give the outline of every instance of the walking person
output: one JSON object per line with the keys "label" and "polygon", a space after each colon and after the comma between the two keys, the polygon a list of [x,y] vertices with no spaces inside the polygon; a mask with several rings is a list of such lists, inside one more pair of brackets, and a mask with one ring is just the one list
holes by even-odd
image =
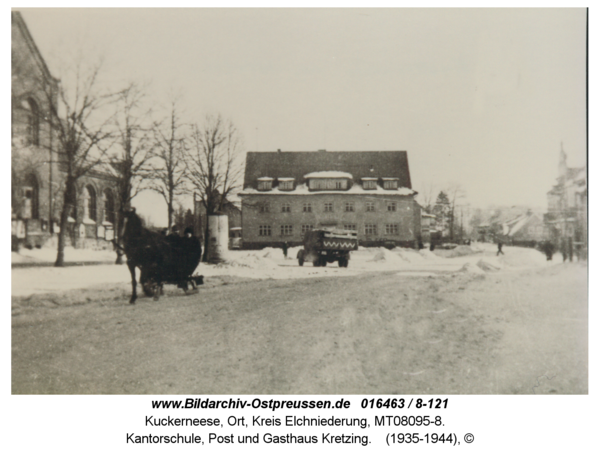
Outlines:
{"label": "walking person", "polygon": [[285,258],[287,259],[288,247],[289,246],[287,241],[283,243],[283,248],[282,246],[284,257]]}
{"label": "walking person", "polygon": [[501,254],[504,255],[503,251],[502,250],[503,243],[502,242],[498,242],[498,247],[497,256]]}

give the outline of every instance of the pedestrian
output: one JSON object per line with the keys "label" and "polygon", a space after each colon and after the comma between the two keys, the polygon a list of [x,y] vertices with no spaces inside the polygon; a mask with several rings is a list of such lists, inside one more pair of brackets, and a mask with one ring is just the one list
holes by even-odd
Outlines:
{"label": "pedestrian", "polygon": [[568,251],[569,261],[572,262],[573,262],[573,255],[574,251],[573,244],[573,240],[574,239],[570,238],[568,240]]}
{"label": "pedestrian", "polygon": [[551,241],[547,241],[543,243],[543,248],[547,258],[547,261],[551,261],[553,256],[554,250],[554,246]]}
{"label": "pedestrian", "polygon": [[287,258],[288,249],[288,245],[289,246],[287,242],[284,242],[283,245],[282,249],[283,249],[284,258]]}
{"label": "pedestrian", "polygon": [[498,242],[498,247],[497,256],[501,254],[504,255],[503,251],[502,250],[502,246],[503,246],[502,242]]}

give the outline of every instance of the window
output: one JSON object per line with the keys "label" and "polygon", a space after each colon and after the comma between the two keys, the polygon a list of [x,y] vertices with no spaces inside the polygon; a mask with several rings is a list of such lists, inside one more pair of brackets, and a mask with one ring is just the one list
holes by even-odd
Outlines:
{"label": "window", "polygon": [[288,179],[282,180],[284,179],[280,179],[279,182],[279,189],[282,190],[293,190],[293,178],[292,180]]}
{"label": "window", "polygon": [[333,203],[325,203],[324,206],[324,211],[327,212],[333,212]]}
{"label": "window", "polygon": [[267,191],[272,189],[272,178],[263,177],[258,179],[258,190]]}
{"label": "window", "polygon": [[384,179],[384,189],[397,189],[398,187],[398,179]]}
{"label": "window", "polygon": [[365,224],[365,234],[368,235],[377,235],[377,225],[373,224]]}
{"label": "window", "polygon": [[312,207],[310,202],[303,204],[303,212],[307,212],[308,213],[312,212]]}
{"label": "window", "polygon": [[293,233],[293,229],[292,225],[281,225],[281,236],[291,236]]}
{"label": "window", "polygon": [[107,222],[113,224],[115,223],[115,216],[114,199],[112,194],[109,189],[105,189],[104,194],[104,222]]}
{"label": "window", "polygon": [[27,101],[29,113],[28,114],[27,137],[29,144],[34,145],[39,145],[40,115],[39,109],[36,102],[31,97]]}
{"label": "window", "polygon": [[375,210],[375,203],[373,202],[367,202],[366,205],[366,211],[369,212],[374,212]]}
{"label": "window", "polygon": [[283,203],[282,205],[282,209],[281,211],[286,213],[290,213],[291,211],[291,205],[288,203]]}
{"label": "window", "polygon": [[356,230],[356,224],[344,224],[344,229],[347,230]]}
{"label": "window", "polygon": [[84,200],[84,216],[83,214],[84,221],[96,221],[96,193],[94,189],[90,184],[84,188],[83,196]]}
{"label": "window", "polygon": [[264,202],[259,205],[259,213],[269,213],[270,211],[270,206],[268,202]]}
{"label": "window", "polygon": [[385,231],[386,235],[398,235],[399,231],[398,224],[386,224],[385,227]]}
{"label": "window", "polygon": [[25,181],[25,186],[22,187],[23,201],[23,206],[21,216],[25,219],[39,219],[39,184],[36,176],[33,173],[28,175]]}
{"label": "window", "polygon": [[354,202],[346,202],[345,205],[345,211],[348,212],[354,212]]}
{"label": "window", "polygon": [[367,190],[376,189],[377,185],[376,184],[376,180],[363,180],[363,189]]}
{"label": "window", "polygon": [[269,225],[260,225],[259,228],[259,236],[271,236],[271,226]]}
{"label": "window", "polygon": [[312,225],[302,225],[301,228],[301,233],[304,234],[309,231],[313,230],[314,226]]}
{"label": "window", "polygon": [[309,189],[314,190],[343,190],[347,189],[347,179],[334,179],[314,178],[310,178],[309,181]]}
{"label": "window", "polygon": [[387,210],[393,212],[397,211],[396,210],[396,202],[388,202],[387,205]]}

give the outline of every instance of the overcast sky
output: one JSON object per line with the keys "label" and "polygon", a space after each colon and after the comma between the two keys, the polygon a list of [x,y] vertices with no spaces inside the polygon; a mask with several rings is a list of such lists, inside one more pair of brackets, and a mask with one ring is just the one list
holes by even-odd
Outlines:
{"label": "overcast sky", "polygon": [[[471,206],[484,207],[490,204],[546,206],[546,195],[556,178],[561,142],[568,157],[569,167],[586,165],[586,9],[232,9],[20,10],[52,72],[55,56],[81,46],[106,55],[106,70],[124,80],[137,79],[151,82],[151,97],[160,102],[172,90],[182,94],[188,117],[201,120],[204,114],[218,112],[233,120],[245,137],[245,150],[257,151],[366,150],[407,150],[414,190],[422,192],[431,185],[438,190],[451,183],[460,183]],[[138,205],[160,209],[152,217],[156,224],[166,224],[166,207],[147,197]]]}

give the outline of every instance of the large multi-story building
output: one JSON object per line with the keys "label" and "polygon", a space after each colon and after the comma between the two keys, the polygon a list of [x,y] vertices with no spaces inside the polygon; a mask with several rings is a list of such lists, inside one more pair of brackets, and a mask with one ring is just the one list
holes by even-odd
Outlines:
{"label": "large multi-story building", "polygon": [[[52,240],[58,231],[58,222],[64,188],[65,170],[61,152],[56,135],[52,128],[52,115],[57,111],[59,80],[52,76],[20,13],[13,10],[11,15],[12,29],[11,54],[11,159],[11,199],[13,248],[21,245],[40,246]],[[106,166],[89,173],[79,179],[77,187],[77,207],[70,213],[68,240],[78,245],[109,246],[108,240],[112,238],[117,215],[117,196],[115,192],[115,171]]]}
{"label": "large multi-story building", "polygon": [[567,167],[567,155],[561,147],[559,162],[557,182],[547,194],[548,202],[548,211],[544,216],[544,221],[556,246],[572,255],[574,251],[580,256],[586,256],[588,247],[587,212],[587,175],[585,166],[572,168]]}
{"label": "large multi-story building", "polygon": [[290,245],[301,244],[305,231],[324,227],[357,230],[360,245],[390,245],[417,246],[421,235],[421,210],[414,198],[417,193],[412,189],[407,154],[403,151],[328,152],[323,150],[315,152],[247,152],[243,191],[238,194],[242,200],[242,227],[244,248],[257,248],[280,245],[286,242]]}

